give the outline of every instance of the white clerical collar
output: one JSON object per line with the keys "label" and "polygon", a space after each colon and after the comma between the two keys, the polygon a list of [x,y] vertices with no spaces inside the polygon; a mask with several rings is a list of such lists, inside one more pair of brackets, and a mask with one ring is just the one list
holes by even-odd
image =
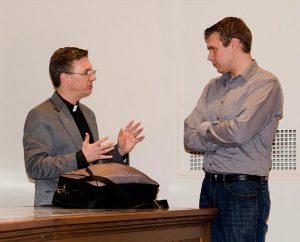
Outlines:
{"label": "white clerical collar", "polygon": [[74,105],[73,108],[73,110],[71,111],[75,112],[76,112],[76,111],[78,107],[78,105]]}

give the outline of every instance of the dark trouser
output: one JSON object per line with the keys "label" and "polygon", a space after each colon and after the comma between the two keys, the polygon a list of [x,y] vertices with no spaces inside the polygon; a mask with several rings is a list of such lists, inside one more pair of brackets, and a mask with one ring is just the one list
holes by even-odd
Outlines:
{"label": "dark trouser", "polygon": [[270,208],[270,198],[267,180],[255,180],[233,181],[214,181],[207,178],[203,180],[200,198],[200,208],[206,208],[213,207],[219,209],[219,213],[215,218],[211,226],[211,242],[265,242],[265,237],[267,230],[267,224]]}

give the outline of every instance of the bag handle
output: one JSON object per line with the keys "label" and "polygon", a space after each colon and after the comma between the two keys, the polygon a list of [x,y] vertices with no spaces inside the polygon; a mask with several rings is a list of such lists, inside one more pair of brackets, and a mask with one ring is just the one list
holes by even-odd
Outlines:
{"label": "bag handle", "polygon": [[134,203],[128,194],[117,184],[111,180],[105,177],[101,176],[95,176],[91,170],[88,167],[84,170],[90,175],[83,178],[83,180],[88,181],[98,181],[105,184],[109,189],[113,196],[118,202],[122,203],[122,207],[125,207],[130,208],[134,206]]}

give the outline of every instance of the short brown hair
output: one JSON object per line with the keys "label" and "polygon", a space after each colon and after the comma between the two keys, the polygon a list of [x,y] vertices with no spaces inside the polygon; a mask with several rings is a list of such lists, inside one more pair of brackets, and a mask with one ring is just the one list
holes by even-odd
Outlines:
{"label": "short brown hair", "polygon": [[212,26],[208,28],[204,31],[204,37],[206,41],[210,35],[215,32],[219,33],[220,37],[220,39],[222,42],[224,47],[228,46],[232,38],[236,38],[240,40],[243,46],[242,50],[247,53],[251,52],[252,39],[252,35],[250,30],[247,26],[242,19],[235,17],[226,17]]}
{"label": "short brown hair", "polygon": [[54,52],[50,60],[49,69],[50,76],[54,87],[59,87],[61,82],[60,79],[60,74],[63,73],[70,72],[72,68],[73,63],[75,60],[79,60],[84,57],[88,57],[88,50],[85,50],[74,47],[63,47],[65,48],[60,48]]}

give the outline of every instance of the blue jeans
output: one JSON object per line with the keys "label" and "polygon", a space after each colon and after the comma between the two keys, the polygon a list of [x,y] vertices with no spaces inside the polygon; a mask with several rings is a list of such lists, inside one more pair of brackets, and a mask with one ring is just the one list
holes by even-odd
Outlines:
{"label": "blue jeans", "polygon": [[200,197],[200,208],[218,208],[219,212],[213,221],[211,227],[211,242],[265,242],[265,238],[267,231],[267,222],[270,210],[270,198],[269,194],[268,181],[246,181],[224,182],[215,182],[204,179],[202,185]]}

